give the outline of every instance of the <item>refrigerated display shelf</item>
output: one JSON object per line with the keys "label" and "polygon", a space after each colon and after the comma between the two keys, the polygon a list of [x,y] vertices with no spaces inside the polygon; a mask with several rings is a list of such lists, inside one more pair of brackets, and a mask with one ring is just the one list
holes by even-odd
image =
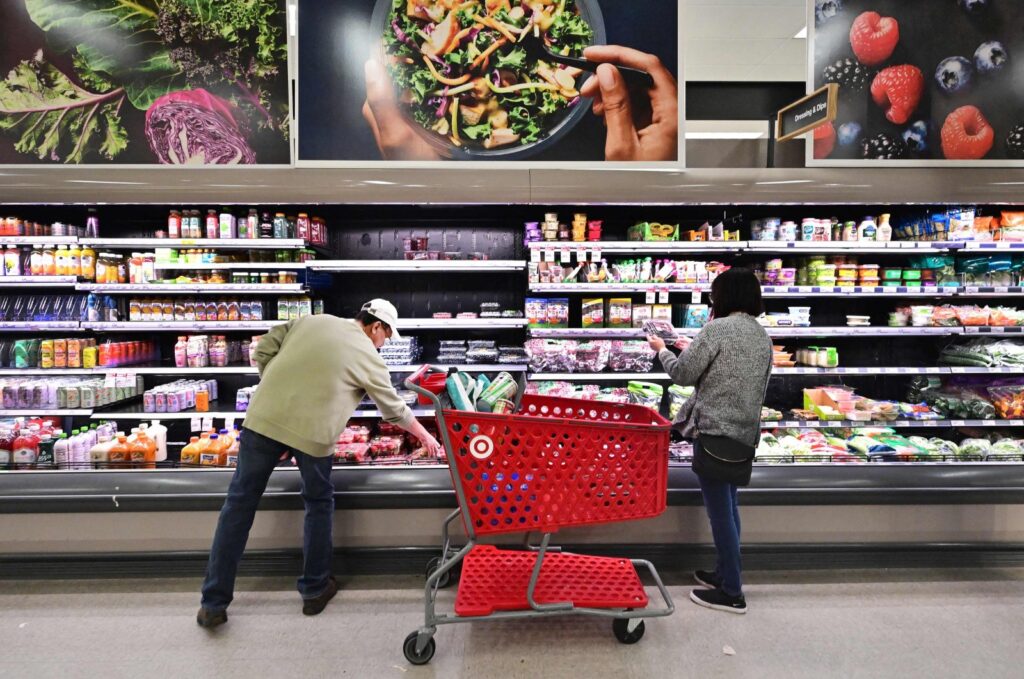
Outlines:
{"label": "refrigerated display shelf", "polygon": [[[229,249],[299,249],[307,246],[303,240],[299,239],[202,239],[136,238],[81,238],[65,242],[78,242],[84,245],[116,249],[121,248],[181,248],[196,247],[216,249],[220,248]],[[0,241],[7,242],[1,237]],[[36,242],[31,240],[28,244]]]}
{"label": "refrigerated display shelf", "polygon": [[763,429],[789,428],[808,429],[887,428],[983,428],[1024,427],[1024,420],[898,420],[889,422],[869,421],[818,421],[785,420],[776,422],[766,421],[760,423]]}
{"label": "refrigerated display shelf", "polygon": [[78,416],[89,416],[93,411],[89,409],[53,409],[49,410],[43,409],[17,410],[8,410],[0,409],[0,417],[32,417],[65,416],[69,417]]}
{"label": "refrigerated display shelf", "polygon": [[39,332],[62,331],[77,331],[81,329],[81,324],[77,321],[2,321],[0,324],[0,331],[7,332]]}
{"label": "refrigerated display shelf", "polygon": [[[559,252],[567,250],[573,253],[598,251],[602,253],[621,254],[647,254],[698,253],[719,254],[723,253],[806,254],[852,253],[860,254],[914,254],[922,252],[942,253],[964,249],[965,242],[891,241],[887,242],[869,241],[800,241],[793,242],[779,241],[591,241],[581,242],[559,241],[539,241],[527,244],[531,251],[550,251]],[[1024,242],[1019,247],[1024,248]]]}
{"label": "refrigerated display shelf", "polygon": [[[939,375],[960,374],[959,370],[943,367],[851,367],[829,368],[805,367],[781,368],[776,367],[772,371],[772,376],[851,376],[856,375],[871,376],[894,375]],[[531,373],[528,378],[532,381],[602,381],[619,380],[623,381],[636,380],[664,381],[671,378],[664,372],[638,373],[620,373],[604,372],[602,373]],[[964,374],[983,374],[987,373],[1000,374],[1024,373],[1023,368],[1002,370],[995,368],[988,370],[981,368],[969,368],[968,371],[981,371]]]}
{"label": "refrigerated display shelf", "polygon": [[568,251],[574,254],[582,252],[588,253],[587,259],[591,259],[589,255],[594,252],[616,254],[644,254],[705,253],[709,254],[738,253],[746,249],[748,243],[741,241],[587,241],[583,242],[553,241],[540,241],[528,243],[529,250],[538,252],[553,251],[557,253]]}
{"label": "refrigerated display shelf", "polygon": [[31,289],[58,288],[65,288],[75,286],[78,277],[72,276],[0,276],[0,288],[23,287]]}
{"label": "refrigerated display shelf", "polygon": [[107,284],[85,283],[74,286],[76,290],[86,292],[97,292],[109,294],[143,294],[158,295],[181,294],[262,294],[270,295],[281,294],[299,294],[306,290],[302,284],[180,284],[176,283],[160,284]]}
{"label": "refrigerated display shelf", "polygon": [[[781,464],[754,464],[751,486],[739,489],[744,506],[966,504],[1019,504],[1024,502],[1024,464],[991,462],[975,463],[916,462],[857,464],[802,463],[798,466]],[[235,469],[211,467],[133,470],[20,471],[0,474],[0,513],[89,513],[157,511],[219,511]],[[408,464],[392,466],[352,465],[336,466],[332,473],[337,508],[388,509],[452,508],[457,506],[449,469],[444,465]],[[260,506],[266,509],[302,510],[300,470],[281,466],[273,472]],[[673,462],[668,469],[668,504],[672,506],[700,506],[702,502],[698,481],[688,464]]]}
{"label": "refrigerated display shelf", "polygon": [[525,328],[528,322],[525,318],[502,318],[450,319],[428,319],[401,319],[399,323],[401,331],[429,329],[449,329],[453,330],[468,329],[512,329]]}
{"label": "refrigerated display shelf", "polygon": [[196,263],[156,261],[154,266],[156,270],[272,270],[276,271],[285,270],[306,270],[308,262],[231,262],[209,263]]}
{"label": "refrigerated display shelf", "polygon": [[710,292],[711,284],[650,283],[529,283],[529,291],[536,293],[578,293],[582,294],[601,293],[640,293],[664,291],[672,293],[691,293],[698,292],[703,293]]}
{"label": "refrigerated display shelf", "polygon": [[643,381],[665,381],[670,378],[666,373],[658,372],[650,373],[532,373],[528,376],[530,381],[632,381],[636,380]]}
{"label": "refrigerated display shelf", "polygon": [[416,272],[427,273],[434,272],[451,273],[455,272],[484,273],[502,271],[522,271],[526,269],[525,262],[518,260],[314,260],[306,263],[308,270],[340,273],[349,272]]}
{"label": "refrigerated display shelf", "polygon": [[116,367],[77,368],[28,368],[24,369],[14,368],[6,368],[0,369],[0,376],[28,376],[32,375],[51,376],[65,376],[102,375],[110,373],[120,373],[166,375],[219,374],[258,374],[258,368],[245,366],[205,367],[200,368],[192,367],[158,366],[118,366]]}
{"label": "refrigerated display shelf", "polygon": [[[529,366],[522,364],[464,364],[446,365],[431,363],[432,367],[442,370],[447,370],[451,368],[455,368],[461,371],[488,372],[506,371],[507,372],[526,372]],[[395,366],[389,366],[391,373],[413,373],[419,370],[424,364],[415,364],[417,365]]]}
{"label": "refrigerated display shelf", "polygon": [[[785,338],[797,338],[804,337],[821,338],[841,336],[876,337],[911,336],[948,336],[965,334],[965,328],[960,326],[950,327],[893,327],[875,326],[869,327],[823,326],[821,327],[764,327],[765,331],[772,337]],[[646,336],[641,329],[627,328],[529,328],[529,333],[532,337],[552,339],[562,338],[571,339],[642,339]],[[675,330],[678,334],[686,336],[695,336],[701,329],[687,328]],[[1013,332],[1013,328],[1006,331]],[[997,329],[991,332],[1001,331]]]}
{"label": "refrigerated display shelf", "polygon": [[286,323],[288,321],[227,321],[223,322],[159,321],[126,321],[124,322],[82,322],[80,326],[84,329],[100,331],[135,332],[160,331],[189,331],[200,332],[213,330],[226,332],[231,331],[268,330],[273,327]]}
{"label": "refrigerated display shelf", "polygon": [[831,241],[825,242],[803,241],[791,242],[769,241],[748,241],[743,243],[743,249],[754,253],[777,254],[827,254],[831,253],[872,254],[917,254],[922,252],[937,253],[954,252],[962,248],[963,242],[891,241],[887,242],[869,241]]}
{"label": "refrigerated display shelf", "polygon": [[93,420],[116,420],[120,419],[133,420],[146,420],[150,419],[167,420],[183,420],[197,418],[233,419],[240,420],[245,417],[245,411],[237,412],[233,410],[221,410],[222,404],[217,401],[211,401],[209,405],[209,411],[200,412],[192,408],[177,412],[145,412],[140,398],[133,405],[127,406],[98,408],[84,413]]}

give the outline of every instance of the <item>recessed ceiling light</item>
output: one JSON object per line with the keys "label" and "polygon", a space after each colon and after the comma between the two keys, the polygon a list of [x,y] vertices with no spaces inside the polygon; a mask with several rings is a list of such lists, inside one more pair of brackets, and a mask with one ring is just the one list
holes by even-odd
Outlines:
{"label": "recessed ceiling light", "polygon": [[808,36],[808,30],[805,25],[794,37],[794,39],[806,39]]}

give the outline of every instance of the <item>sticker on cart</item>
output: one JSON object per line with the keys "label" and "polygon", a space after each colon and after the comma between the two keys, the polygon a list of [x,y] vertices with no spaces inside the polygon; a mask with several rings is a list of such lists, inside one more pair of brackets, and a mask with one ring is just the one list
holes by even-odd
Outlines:
{"label": "sticker on cart", "polygon": [[494,453],[494,445],[493,441],[489,436],[480,434],[469,441],[469,449],[472,456],[479,460],[486,460]]}

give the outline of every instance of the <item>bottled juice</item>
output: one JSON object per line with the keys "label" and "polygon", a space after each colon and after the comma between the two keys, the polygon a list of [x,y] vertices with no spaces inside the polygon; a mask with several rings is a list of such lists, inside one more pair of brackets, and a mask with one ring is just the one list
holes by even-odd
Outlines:
{"label": "bottled juice", "polygon": [[30,258],[30,275],[35,276],[43,275],[43,259],[42,250],[38,247],[33,247]]}
{"label": "bottled juice", "polygon": [[209,443],[205,450],[200,453],[200,464],[203,466],[219,466],[221,463],[221,456],[226,452],[222,448],[222,444],[217,434],[213,434],[209,436]]}
{"label": "bottled juice", "polygon": [[106,467],[109,461],[110,450],[114,444],[110,436],[104,435],[99,437],[98,443],[90,449],[90,459],[93,467],[98,468]]}
{"label": "bottled juice", "polygon": [[179,368],[187,367],[188,363],[188,357],[187,353],[188,347],[188,338],[185,336],[179,336],[174,348],[175,366]]}
{"label": "bottled juice", "polygon": [[55,275],[60,276],[67,276],[69,268],[69,260],[67,247],[63,245],[59,245],[55,255]]}
{"label": "bottled juice", "polygon": [[199,465],[199,437],[192,436],[189,443],[182,448],[180,455],[180,463],[183,465]]}
{"label": "bottled juice", "polygon": [[52,246],[43,248],[41,255],[41,265],[42,275],[49,276],[56,276],[56,259],[55,252]]}
{"label": "bottled juice", "polygon": [[13,464],[14,468],[27,469],[34,468],[38,457],[39,447],[39,439],[28,429],[22,429],[19,436],[14,439],[12,452]]}
{"label": "bottled juice", "polygon": [[130,453],[133,466],[151,469],[155,467],[157,445],[144,431],[140,431],[130,449]]}
{"label": "bottled juice", "polygon": [[4,261],[3,263],[5,276],[20,276],[23,274],[21,264],[21,255],[19,249],[14,246],[9,246],[4,253]]}
{"label": "bottled juice", "polygon": [[210,402],[209,393],[204,387],[196,392],[196,405],[195,407],[197,412],[208,412]]}
{"label": "bottled juice", "polygon": [[59,469],[66,469],[70,468],[70,453],[67,433],[61,433],[56,441],[54,445],[54,460],[55,466]]}
{"label": "bottled juice", "polygon": [[68,250],[67,275],[76,277],[81,276],[81,250],[77,244],[72,244]]}
{"label": "bottled juice", "polygon": [[167,459],[167,427],[158,420],[154,420],[150,426],[146,430],[147,434],[156,444],[156,461],[160,462]]}
{"label": "bottled juice", "polygon": [[96,252],[91,246],[86,245],[81,248],[80,254],[81,268],[81,276],[87,280],[92,281],[96,279]]}
{"label": "bottled juice", "polygon": [[130,463],[131,457],[130,447],[126,436],[123,432],[119,432],[115,443],[109,448],[108,459],[111,466],[126,466]]}

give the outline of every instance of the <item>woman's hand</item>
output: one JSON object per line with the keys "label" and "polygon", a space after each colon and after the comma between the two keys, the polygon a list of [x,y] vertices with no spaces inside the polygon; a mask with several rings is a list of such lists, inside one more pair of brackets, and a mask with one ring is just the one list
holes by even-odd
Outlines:
{"label": "woman's hand", "polygon": [[690,346],[693,342],[693,339],[688,337],[679,337],[673,346],[678,349],[682,351],[686,351]]}
{"label": "woman's hand", "polygon": [[654,336],[648,336],[647,340],[650,346],[656,353],[660,353],[661,351],[666,349],[666,345],[664,341],[660,337]]}

